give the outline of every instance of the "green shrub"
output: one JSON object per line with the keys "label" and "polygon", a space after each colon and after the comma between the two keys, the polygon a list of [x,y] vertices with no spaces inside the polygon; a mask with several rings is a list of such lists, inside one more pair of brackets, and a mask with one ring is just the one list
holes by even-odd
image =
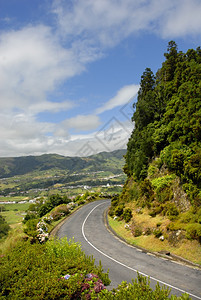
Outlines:
{"label": "green shrub", "polygon": [[37,217],[38,216],[34,213],[30,212],[26,214],[23,220],[24,225],[28,220],[32,219],[36,219]]}
{"label": "green shrub", "polygon": [[[77,299],[73,296],[82,292],[83,284],[87,283],[86,275],[90,273],[95,280],[90,281],[90,286],[89,291],[97,286],[96,282],[111,283],[108,277],[108,273],[103,274],[101,263],[99,266],[95,266],[93,259],[85,255],[81,250],[81,246],[73,241],[74,240],[69,241],[65,238],[60,240],[52,240],[43,245],[36,243],[32,245],[28,242],[19,242],[15,248],[1,258],[0,279],[0,298],[5,299]],[[65,274],[71,275],[68,280],[62,279]]]}
{"label": "green shrub", "polygon": [[197,221],[200,225],[201,223],[201,208],[200,208],[197,213]]}
{"label": "green shrub", "polygon": [[179,176],[183,173],[183,169],[184,161],[185,157],[183,151],[181,150],[176,149],[172,151],[171,160],[170,159],[171,168],[177,172],[175,173]]}
{"label": "green shrub", "polygon": [[185,175],[200,187],[201,187],[200,183],[201,181],[201,150],[199,149],[197,149],[195,154],[191,155],[189,159],[185,161],[184,167],[185,169]]}
{"label": "green shrub", "polygon": [[111,200],[111,205],[113,206],[117,206],[119,202],[119,195],[114,195]]}
{"label": "green shrub", "polygon": [[40,205],[37,209],[37,213],[39,217],[41,217],[45,215],[53,209],[53,208],[58,206],[62,204],[67,204],[72,201],[65,195],[63,198],[61,195],[57,194],[55,195],[51,195],[48,200],[44,203],[42,202]]}
{"label": "green shrub", "polygon": [[151,210],[149,213],[150,216],[155,217],[156,215],[161,213],[163,209],[162,205],[158,204],[157,206],[155,202],[155,205]]}
{"label": "green shrub", "polygon": [[86,191],[84,195],[81,197],[85,200],[88,199],[86,198],[90,196],[90,192],[88,191]]}
{"label": "green shrub", "polygon": [[70,212],[66,205],[67,204],[63,204],[57,207],[51,212],[51,217],[52,215],[53,220],[58,220],[62,217],[68,215]]}
{"label": "green shrub", "polygon": [[25,225],[24,232],[28,235],[34,238],[36,238],[37,234],[38,234],[37,231],[37,224],[39,220],[37,219],[29,219],[26,223]]}
{"label": "green shrub", "polygon": [[166,176],[156,178],[151,181],[152,184],[154,188],[157,193],[164,189],[165,188],[169,186],[176,177],[173,173],[172,175],[164,175]]}
{"label": "green shrub", "polygon": [[180,217],[181,222],[186,223],[193,223],[197,221],[197,216],[196,214],[191,211],[193,210],[189,210],[189,211],[182,213]]}
{"label": "green shrub", "polygon": [[114,213],[115,211],[115,215],[120,217],[121,216],[122,216],[124,209],[124,205],[120,205],[116,207]]}
{"label": "green shrub", "polygon": [[111,206],[110,205],[108,212],[109,216],[113,217],[115,213],[115,208]]}
{"label": "green shrub", "polygon": [[148,170],[148,176],[150,177],[154,177],[154,175],[156,175],[158,171],[158,168],[152,164],[150,164]]}
{"label": "green shrub", "polygon": [[81,200],[83,199],[77,201],[78,206],[80,206],[84,204],[85,204],[85,200]]}
{"label": "green shrub", "polygon": [[149,179],[146,179],[140,183],[140,189],[141,195],[143,195],[147,197],[148,199],[153,193],[153,191],[151,181],[150,183]]}
{"label": "green shrub", "polygon": [[0,214],[0,239],[6,236],[7,236],[8,232],[9,232],[10,228],[9,224],[7,223],[4,217]]}
{"label": "green shrub", "polygon": [[[127,299],[131,300],[138,299],[147,299],[152,300],[159,299],[168,300],[170,291],[167,287],[160,287],[158,283],[154,289],[151,288],[149,279],[138,274],[138,278],[134,281],[128,284],[124,282],[112,291],[103,288],[102,283],[107,286],[110,282],[108,276],[108,272],[103,274],[101,263],[96,267],[93,259],[85,255],[81,250],[80,245],[71,240],[69,241],[65,238],[58,240],[52,240],[42,245],[37,243],[32,245],[28,242],[24,242],[20,241],[10,252],[1,257],[0,280],[0,298],[3,299],[56,299],[103,299],[107,300],[112,299],[118,300]],[[177,299],[184,300],[191,299],[186,295]],[[63,278],[68,273],[68,280]],[[174,295],[174,300],[178,298]]]}
{"label": "green shrub", "polygon": [[171,222],[168,224],[166,228],[168,228],[166,229],[172,231],[176,231],[182,229],[183,229],[183,225],[179,222],[177,221],[175,222]]}
{"label": "green shrub", "polygon": [[179,212],[177,208],[174,203],[169,202],[164,205],[163,206],[163,214],[171,217],[172,216],[178,216],[179,214]]}
{"label": "green shrub", "polygon": [[113,216],[117,213],[115,212],[119,202],[119,195],[114,195],[111,200],[111,205],[109,209],[108,214],[111,216]]}
{"label": "green shrub", "polygon": [[156,215],[156,211],[155,210],[151,210],[149,213],[149,214],[151,217],[155,217]]}
{"label": "green shrub", "polygon": [[159,191],[156,196],[156,200],[161,203],[164,203],[171,200],[173,197],[173,193],[170,187],[168,187],[164,188],[165,189]]}
{"label": "green shrub", "polygon": [[146,235],[150,235],[152,233],[152,229],[148,227],[148,228],[145,229],[144,234]]}
{"label": "green shrub", "polygon": [[138,225],[133,227],[135,228],[133,230],[132,228],[132,233],[134,237],[137,237],[142,235],[142,228]]}
{"label": "green shrub", "polygon": [[190,200],[192,205],[194,205],[194,202],[197,196],[199,197],[199,194],[200,190],[191,182],[187,182],[189,183],[184,183],[183,186],[184,191],[186,192]]}
{"label": "green shrub", "polygon": [[172,145],[169,145],[165,147],[160,153],[160,159],[162,164],[164,164],[170,168],[171,165],[170,160],[171,162],[171,157]]}
{"label": "green shrub", "polygon": [[186,294],[181,295],[183,296],[178,297],[173,295],[169,299],[170,289],[166,287],[162,287],[157,283],[154,290],[150,286],[150,280],[143,276],[138,274],[137,279],[133,280],[132,279],[132,283],[122,282],[118,287],[118,288],[113,291],[104,290],[98,295],[98,299],[101,300],[121,300],[125,299],[134,300],[138,299],[143,300],[157,300],[155,299],[162,300],[167,300],[171,299],[177,300],[175,299],[182,300],[190,300],[190,297]]}
{"label": "green shrub", "polygon": [[186,237],[189,239],[199,239],[197,240],[201,241],[201,224],[197,223],[193,223],[186,226]]}
{"label": "green shrub", "polygon": [[154,199],[154,193],[153,188],[151,182],[147,179],[146,179],[140,183],[140,193],[141,199],[138,201],[141,203],[142,207],[147,206],[149,209],[151,205],[151,203]]}
{"label": "green shrub", "polygon": [[132,210],[130,208],[126,208],[123,213],[123,217],[126,223],[127,223],[131,220],[132,216]]}
{"label": "green shrub", "polygon": [[154,228],[153,234],[154,234],[156,238],[158,238],[163,235],[163,231],[159,228],[155,229]]}
{"label": "green shrub", "polygon": [[139,189],[136,184],[132,184],[134,185],[128,190],[129,198],[130,201],[134,201],[138,200],[138,199],[140,195],[140,193]]}

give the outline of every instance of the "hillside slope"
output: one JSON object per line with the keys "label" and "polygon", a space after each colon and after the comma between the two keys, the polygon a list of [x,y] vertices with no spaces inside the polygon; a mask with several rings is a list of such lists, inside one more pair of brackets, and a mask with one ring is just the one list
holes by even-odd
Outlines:
{"label": "hillside slope", "polygon": [[135,240],[145,246],[157,244],[156,238],[160,239],[159,249],[164,244],[166,248],[173,246],[177,249],[183,244],[193,240],[200,245],[196,249],[200,254],[199,259],[201,264],[201,250],[200,246],[201,238],[201,50],[199,46],[196,50],[190,49],[185,53],[178,51],[176,43],[172,40],[168,45],[167,51],[164,55],[166,59],[155,75],[148,67],[142,75],[137,101],[134,105],[135,111],[132,119],[135,125],[127,146],[126,163],[123,169],[127,175],[127,180],[119,200],[113,199],[110,215],[116,214],[121,218],[128,219],[129,212],[124,210],[130,207],[133,217],[130,221],[130,227],[132,235],[141,241]]}
{"label": "hillside slope", "polygon": [[58,169],[62,170],[69,171],[69,173],[77,172],[90,171],[92,172],[101,170],[104,171],[109,170],[115,173],[122,172],[122,169],[124,162],[123,154],[124,156],[127,150],[118,150],[111,152],[104,152],[94,155],[87,157],[67,157],[55,154],[46,154],[39,156],[28,156],[22,157],[4,158],[0,158],[0,178],[12,177],[18,175],[22,175],[36,171],[43,171],[53,169]]}

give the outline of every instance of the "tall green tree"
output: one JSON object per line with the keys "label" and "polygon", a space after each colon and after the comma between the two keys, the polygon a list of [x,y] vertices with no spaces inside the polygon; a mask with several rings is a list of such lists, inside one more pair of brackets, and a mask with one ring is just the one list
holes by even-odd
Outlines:
{"label": "tall green tree", "polygon": [[189,185],[189,190],[194,189],[198,196],[200,187],[200,165],[199,161],[201,145],[201,50],[199,46],[196,50],[190,48],[186,53],[178,52],[177,44],[173,41],[169,41],[166,54],[164,54],[165,60],[160,69],[154,75],[150,68],[147,67],[141,78],[137,101],[134,105],[135,110],[132,119],[135,126],[127,145],[126,163],[124,170],[129,177],[132,176],[137,180],[145,179],[149,162],[156,156],[160,156],[163,150],[165,149],[166,156],[163,155],[163,161],[171,171],[175,172],[180,176],[183,183]]}

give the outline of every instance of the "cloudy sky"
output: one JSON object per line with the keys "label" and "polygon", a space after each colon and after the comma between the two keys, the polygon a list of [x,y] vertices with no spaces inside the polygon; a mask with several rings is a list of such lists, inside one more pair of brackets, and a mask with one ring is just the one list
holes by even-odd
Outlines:
{"label": "cloudy sky", "polygon": [[56,153],[68,156],[84,156],[103,151],[110,151],[125,147],[134,125],[130,121],[133,111],[132,105],[136,98],[141,76],[146,67],[150,67],[154,73],[161,67],[167,47],[168,41],[175,40],[180,51],[186,52],[190,48],[196,49],[201,43],[201,0],[195,0],[54,0],[0,0],[0,156],[39,155],[45,153]]}

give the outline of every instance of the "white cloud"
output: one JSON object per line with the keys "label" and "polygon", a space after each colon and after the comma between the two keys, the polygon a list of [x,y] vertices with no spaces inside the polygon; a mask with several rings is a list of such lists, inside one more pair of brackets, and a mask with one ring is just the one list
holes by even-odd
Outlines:
{"label": "white cloud", "polygon": [[54,0],[53,11],[56,14],[59,25],[63,35],[69,37],[73,40],[75,38],[81,42],[88,43],[88,48],[99,47],[105,48],[114,46],[130,35],[137,34],[143,31],[154,32],[164,37],[183,37],[195,34],[200,36],[201,28],[201,17],[200,19],[201,5],[200,0],[161,0],[159,5],[158,0],[150,0],[146,1],[134,0],[79,0],[72,2],[67,2]]}
{"label": "white cloud", "polygon": [[133,129],[133,125],[129,121],[123,122],[118,122],[115,118],[107,124],[107,128],[105,127],[98,131],[92,134],[84,135],[72,135],[71,140],[67,143],[67,147],[61,150],[60,154],[66,155],[87,156],[98,153],[104,151],[112,151],[118,149],[126,149],[127,143],[131,133]]}
{"label": "white cloud", "polygon": [[139,87],[140,86],[136,85],[132,84],[134,85],[129,85],[125,86],[118,91],[116,95],[107,102],[101,107],[96,110],[96,114],[100,114],[108,110],[110,110],[116,107],[121,106],[127,103],[130,99],[135,97],[137,94]]}
{"label": "white cloud", "polygon": [[75,105],[76,104],[71,101],[55,102],[44,101],[40,103],[35,103],[30,105],[28,109],[28,112],[29,110],[30,114],[34,114],[34,115],[40,112],[44,112],[46,111],[54,113],[56,113],[63,110],[68,110],[74,107]]}
{"label": "white cloud", "polygon": [[[46,136],[43,134],[39,134],[40,128],[39,127],[32,129],[36,132],[34,134],[30,132],[31,128],[27,128],[27,135],[23,136],[19,134],[18,128],[16,128],[18,135],[14,137],[13,133],[11,129],[6,132],[10,134],[9,138],[1,137],[0,157],[8,156],[6,157],[29,155],[40,155],[46,153],[56,153],[67,156],[86,156],[105,151],[113,151],[113,150],[126,148],[127,143],[133,128],[133,127],[129,121],[121,124],[117,122],[113,124],[107,129],[110,133],[110,137],[106,137],[104,129],[98,132],[94,132],[90,134],[82,134],[72,135],[70,140],[68,136],[59,137],[57,136]],[[54,124],[47,124],[46,130],[48,130]],[[35,126],[34,121],[32,124],[33,128]],[[24,123],[24,126],[28,125]],[[44,128],[43,131],[44,134]]]}
{"label": "white cloud", "polygon": [[1,96],[0,107],[2,109],[7,108],[12,109],[16,107],[21,109],[25,109],[34,103],[44,102],[49,92],[54,90],[60,82],[73,76],[80,73],[85,68],[79,62],[71,49],[66,49],[61,46],[49,27],[41,25],[34,27],[29,27],[16,31],[12,31],[1,34],[0,41],[0,76],[1,80],[0,85],[0,92]]}
{"label": "white cloud", "polygon": [[68,143],[68,139],[64,143],[58,139],[57,139],[50,137],[43,136],[43,137],[39,136],[38,137],[27,139],[20,139],[11,140],[13,139],[1,141],[0,156],[3,157],[12,157],[28,155],[40,155],[46,153],[59,153],[59,149],[60,149]]}
{"label": "white cloud", "polygon": [[40,153],[48,151],[49,140],[52,138],[47,134],[55,129],[55,124],[49,123],[41,123],[36,121],[34,117],[23,113],[17,114],[11,114],[13,113],[8,114],[0,113],[0,129],[1,127],[0,136],[0,156],[12,156],[27,155],[35,153],[40,150]]}
{"label": "white cloud", "polygon": [[[59,25],[64,35],[79,39],[86,42],[86,40],[93,45],[100,45],[103,47],[113,46],[131,33],[147,26],[147,19],[146,17],[142,23],[143,16],[142,15],[144,5],[142,1],[124,0],[119,1],[109,0],[111,1],[105,0],[100,1],[98,0],[79,0],[70,4],[63,1],[54,1],[54,12],[57,16]],[[140,13],[141,8],[141,15]]]}
{"label": "white cloud", "polygon": [[59,125],[55,135],[57,135],[61,134],[62,135],[64,134],[66,137],[66,133],[69,129],[73,129],[73,130],[78,132],[94,130],[101,124],[99,117],[95,115],[77,115],[77,116],[70,118],[64,121],[60,124]]}
{"label": "white cloud", "polygon": [[45,134],[54,130],[55,124],[46,122],[41,123],[37,121],[34,117],[26,114],[21,113],[19,114],[5,114],[1,113],[0,116],[0,129],[1,127],[0,135],[0,139],[1,141],[5,139],[11,140],[26,139],[32,139],[37,137],[41,137],[42,138]]}
{"label": "white cloud", "polygon": [[200,0],[179,0],[175,2],[175,6],[170,7],[166,14],[164,14],[164,18],[160,22],[160,23],[162,25],[161,29],[161,33],[164,38],[192,36],[194,37],[199,36],[200,38],[201,34],[201,4]]}

